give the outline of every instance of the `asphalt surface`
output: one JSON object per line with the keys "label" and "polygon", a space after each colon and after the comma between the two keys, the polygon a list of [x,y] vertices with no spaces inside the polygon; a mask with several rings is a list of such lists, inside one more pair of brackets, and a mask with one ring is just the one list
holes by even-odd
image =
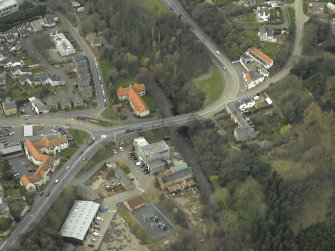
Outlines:
{"label": "asphalt surface", "polygon": [[[25,216],[18,225],[7,240],[0,242],[0,250],[9,250],[19,244],[21,236],[32,228],[33,224],[39,221],[47,211],[53,202],[61,192],[67,183],[69,183],[79,171],[83,156],[87,156],[89,160],[94,154],[94,149],[97,144],[103,143],[125,133],[128,125],[118,125],[108,129],[99,129],[95,126],[77,122],[72,120],[71,117],[83,115],[84,116],[94,116],[100,112],[103,108],[103,98],[99,78],[98,80],[99,69],[95,68],[94,55],[79,35],[78,30],[63,16],[59,13],[57,13],[62,21],[67,24],[72,35],[83,51],[88,57],[94,81],[97,91],[98,107],[92,110],[67,112],[43,115],[43,123],[40,118],[29,119],[29,122],[38,124],[42,123],[48,125],[65,123],[92,132],[96,137],[96,142],[91,146],[84,146],[75,154],[70,159],[58,173],[50,178],[50,182],[45,190],[51,193],[48,197],[44,195],[35,200],[30,213]],[[185,124],[196,119],[209,118],[221,110],[230,102],[255,93],[265,90],[272,81],[278,80],[287,75],[292,64],[291,59],[281,72],[270,78],[262,84],[250,90],[246,91],[242,90],[243,86],[240,76],[237,70],[228,58],[221,52],[217,46],[201,29],[190,17],[177,1],[173,0],[161,0],[168,8],[173,10],[176,14],[181,15],[184,22],[188,23],[196,36],[203,42],[218,64],[224,72],[225,82],[224,92],[218,100],[204,109],[186,114],[157,120],[138,123],[142,130],[149,130],[155,128]],[[296,11],[296,20],[297,32],[292,58],[301,55],[301,39],[303,35],[303,28],[300,29],[308,19],[302,12],[302,0],[295,0],[293,6]],[[10,119],[1,119],[0,121],[3,126],[22,125],[26,121],[16,118]],[[67,165],[71,167],[69,171],[64,170]],[[59,183],[55,184],[56,179],[60,179]],[[85,152],[80,156],[81,150]]]}

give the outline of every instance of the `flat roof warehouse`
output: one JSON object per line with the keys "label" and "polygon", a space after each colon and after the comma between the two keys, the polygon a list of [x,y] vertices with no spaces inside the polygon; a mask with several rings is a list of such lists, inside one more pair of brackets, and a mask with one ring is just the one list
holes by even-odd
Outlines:
{"label": "flat roof warehouse", "polygon": [[77,200],[74,204],[63,225],[60,231],[60,235],[65,238],[69,238],[83,242],[92,222],[94,219],[99,208],[99,204],[91,201],[85,201]]}

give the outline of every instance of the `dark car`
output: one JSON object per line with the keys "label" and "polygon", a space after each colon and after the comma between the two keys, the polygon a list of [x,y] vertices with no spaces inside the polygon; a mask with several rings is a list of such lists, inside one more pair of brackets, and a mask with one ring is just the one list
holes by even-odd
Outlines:
{"label": "dark car", "polygon": [[49,196],[50,194],[50,192],[48,192],[47,191],[46,196]]}
{"label": "dark car", "polygon": [[40,195],[41,196],[45,193],[43,192],[41,192]]}
{"label": "dark car", "polygon": [[145,173],[143,174],[149,174],[151,172],[147,169],[146,168],[143,172]]}

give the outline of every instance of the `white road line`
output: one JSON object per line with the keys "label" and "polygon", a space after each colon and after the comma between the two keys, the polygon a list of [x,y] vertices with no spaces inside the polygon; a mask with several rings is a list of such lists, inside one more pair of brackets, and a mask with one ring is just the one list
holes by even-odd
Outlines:
{"label": "white road line", "polygon": [[142,192],[146,192],[144,190],[138,187],[136,188]]}
{"label": "white road line", "polygon": [[1,245],[0,249],[0,251],[7,242],[7,240]]}

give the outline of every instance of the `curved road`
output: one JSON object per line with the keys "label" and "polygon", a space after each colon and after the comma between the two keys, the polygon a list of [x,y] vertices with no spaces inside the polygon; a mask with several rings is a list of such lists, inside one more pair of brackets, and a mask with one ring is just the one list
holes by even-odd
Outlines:
{"label": "curved road", "polygon": [[[230,60],[221,53],[215,43],[208,37],[175,0],[162,0],[163,3],[177,14],[182,16],[183,20],[191,26],[194,33],[204,44],[213,55],[218,64],[224,72],[225,80],[225,86],[223,94],[216,102],[202,110],[182,115],[151,121],[141,123],[143,130],[161,127],[178,125],[187,123],[195,119],[208,118],[223,108],[230,102],[238,99],[242,97],[252,95],[267,88],[269,83],[278,81],[288,73],[294,59],[301,54],[301,40],[303,33],[303,29],[300,29],[308,19],[302,12],[302,0],[296,0],[294,4],[294,8],[296,12],[296,23],[297,29],[293,55],[282,71],[255,88],[241,93],[241,77]],[[99,105],[97,108],[89,111],[61,113],[48,116],[43,116],[43,123],[52,125],[65,123],[59,119],[64,119],[66,123],[71,124],[91,132],[98,138],[92,146],[82,146],[78,152],[72,156],[64,166],[71,166],[67,172],[64,167],[53,175],[45,191],[51,192],[50,196],[43,196],[36,198],[32,206],[31,212],[26,215],[18,224],[7,240],[1,242],[0,250],[9,250],[19,244],[21,236],[25,233],[30,230],[32,226],[40,220],[51,205],[64,188],[66,184],[70,182],[79,171],[84,157],[90,158],[96,153],[96,145],[112,140],[113,138],[126,132],[127,125],[118,125],[109,129],[98,128],[93,125],[77,122],[70,119],[73,116],[83,115],[88,116],[98,114],[102,108],[101,96],[98,92]],[[94,62],[94,55],[86,45],[81,44],[83,41],[78,32],[61,14],[60,16],[62,21],[68,24],[74,37],[88,56],[91,68],[96,69]],[[22,123],[22,119],[1,120],[2,126],[8,123],[18,125]],[[93,71],[95,75],[93,77],[96,88],[99,88],[100,83],[97,78],[98,70]],[[38,122],[42,119],[37,117],[36,119],[30,119],[30,122]],[[61,180],[56,184],[53,182],[57,179]]]}

